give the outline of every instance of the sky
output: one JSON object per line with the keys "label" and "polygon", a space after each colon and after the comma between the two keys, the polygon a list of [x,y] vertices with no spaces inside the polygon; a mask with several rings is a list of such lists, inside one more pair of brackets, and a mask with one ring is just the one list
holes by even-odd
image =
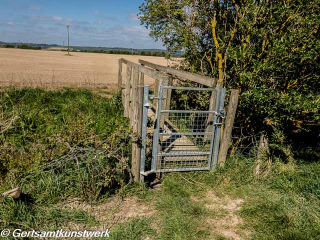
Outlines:
{"label": "sky", "polygon": [[139,12],[138,8],[144,0],[120,0],[116,1],[106,0],[0,0],[0,41],[9,42],[37,43],[54,44],[60,44],[67,43],[67,34],[66,25],[70,25],[70,45],[79,46],[112,47],[118,47],[131,48],[133,43],[134,48],[153,48],[164,49],[161,42],[156,42],[149,36],[149,32],[145,27],[140,25],[140,22],[137,16]]}

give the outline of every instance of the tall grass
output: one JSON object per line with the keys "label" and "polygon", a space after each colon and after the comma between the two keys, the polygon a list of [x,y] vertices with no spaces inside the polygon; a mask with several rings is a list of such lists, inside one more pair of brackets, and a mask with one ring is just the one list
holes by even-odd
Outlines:
{"label": "tall grass", "polygon": [[74,90],[66,89],[58,91],[46,91],[38,89],[8,89],[0,93],[0,119],[2,123],[0,131],[0,143],[2,147],[0,155],[1,190],[19,185],[30,194],[43,192],[42,197],[54,201],[55,197],[80,196],[86,198],[97,198],[99,194],[112,193],[129,179],[128,168],[130,153],[130,134],[127,120],[122,117],[122,106],[118,95],[110,99],[100,97],[87,90]]}
{"label": "tall grass", "polygon": [[108,99],[98,96],[87,90],[82,89],[76,90],[66,89],[54,91],[47,91],[39,89],[6,89],[0,93],[0,174],[0,192],[4,191],[14,187],[21,187],[22,193],[19,200],[5,199],[0,199],[0,228],[12,228],[21,227],[25,229],[56,229],[69,222],[77,224],[94,225],[99,224],[85,212],[80,210],[74,211],[63,209],[57,203],[62,202],[68,198],[80,198],[84,201],[95,201],[113,194],[130,182],[130,164],[129,160],[131,156],[130,131],[128,121],[122,117],[122,106],[120,96],[116,95],[112,98]]}
{"label": "tall grass", "polygon": [[[181,198],[187,198],[183,202],[185,206],[190,201],[188,196],[200,196],[209,190],[213,190],[217,196],[227,196],[236,199],[240,198],[244,200],[241,210],[237,214],[244,219],[244,227],[250,234],[250,239],[320,239],[320,161],[310,162],[301,160],[284,163],[279,159],[274,159],[269,168],[265,168],[260,177],[257,177],[253,174],[256,163],[254,158],[246,158],[242,156],[236,156],[227,160],[227,165],[213,173],[201,172],[196,172],[183,174],[179,173],[169,175],[164,182],[164,191],[170,190],[169,194],[160,193],[159,196],[160,207],[167,197],[170,196],[171,201],[166,201],[165,208],[160,208],[162,213],[164,222],[168,222],[167,226],[172,226],[172,230],[167,233],[176,232],[180,229],[179,224],[183,224],[185,219],[190,223],[197,223],[196,219],[200,219],[199,217],[205,213],[198,212],[198,218],[193,213],[189,222],[188,215],[184,216],[178,221],[174,220],[182,213],[175,214],[185,208],[177,205]],[[180,235],[186,234],[191,240],[195,236],[187,231],[192,228],[186,228]]]}

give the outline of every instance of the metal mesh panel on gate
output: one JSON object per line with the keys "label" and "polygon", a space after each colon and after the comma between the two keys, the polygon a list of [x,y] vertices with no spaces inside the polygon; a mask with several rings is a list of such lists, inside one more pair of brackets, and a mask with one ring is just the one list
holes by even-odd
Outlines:
{"label": "metal mesh panel on gate", "polygon": [[210,152],[210,144],[212,135],[212,131],[206,133],[208,116],[214,114],[206,113],[183,112],[169,113],[162,112],[161,115],[164,115],[164,122],[163,126],[159,131],[159,140],[158,155],[161,159],[160,169],[185,168],[204,167],[208,167],[208,163]]}
{"label": "metal mesh panel on gate", "polygon": [[[156,128],[155,140],[157,146],[154,145],[154,166],[156,163],[156,169],[161,172],[166,171],[205,170],[211,169],[210,168],[215,129],[215,123],[217,116],[218,110],[209,109],[206,111],[198,110],[196,105],[192,106],[192,110],[172,109],[172,106],[168,105],[166,100],[170,90],[172,95],[173,94],[172,90],[178,89],[181,91],[196,91],[209,92],[216,94],[217,92],[213,89],[173,87],[163,86],[160,88],[157,115],[158,122]],[[217,94],[215,95],[216,103],[218,102]]]}

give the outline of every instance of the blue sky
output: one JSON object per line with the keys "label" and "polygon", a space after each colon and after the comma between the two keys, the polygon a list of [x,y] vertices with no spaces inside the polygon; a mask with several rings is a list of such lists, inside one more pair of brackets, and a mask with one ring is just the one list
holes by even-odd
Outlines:
{"label": "blue sky", "polygon": [[70,24],[70,45],[87,46],[120,47],[131,47],[131,42],[134,42],[134,48],[163,48],[162,42],[156,42],[149,37],[149,32],[145,27],[140,25],[137,15],[139,12],[138,7],[144,0],[120,0],[116,1],[106,0],[24,0],[0,0],[0,41],[13,42],[22,42],[56,44],[62,45],[64,40],[66,44],[66,25]]}

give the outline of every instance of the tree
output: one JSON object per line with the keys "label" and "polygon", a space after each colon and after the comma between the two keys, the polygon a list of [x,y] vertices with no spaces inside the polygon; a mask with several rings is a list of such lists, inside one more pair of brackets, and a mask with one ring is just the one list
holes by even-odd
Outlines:
{"label": "tree", "polygon": [[186,70],[203,74],[208,76],[222,78],[224,87],[240,89],[241,93],[237,122],[246,129],[247,133],[257,133],[261,131],[266,131],[278,142],[292,141],[318,144],[320,137],[319,111],[320,105],[320,86],[319,75],[320,71],[319,60],[320,45],[319,28],[320,21],[319,0],[290,0],[275,1],[269,0],[223,1],[159,0],[145,0],[140,7],[140,20],[150,31],[150,35],[156,40],[161,39],[171,53],[183,49],[186,65]]}

